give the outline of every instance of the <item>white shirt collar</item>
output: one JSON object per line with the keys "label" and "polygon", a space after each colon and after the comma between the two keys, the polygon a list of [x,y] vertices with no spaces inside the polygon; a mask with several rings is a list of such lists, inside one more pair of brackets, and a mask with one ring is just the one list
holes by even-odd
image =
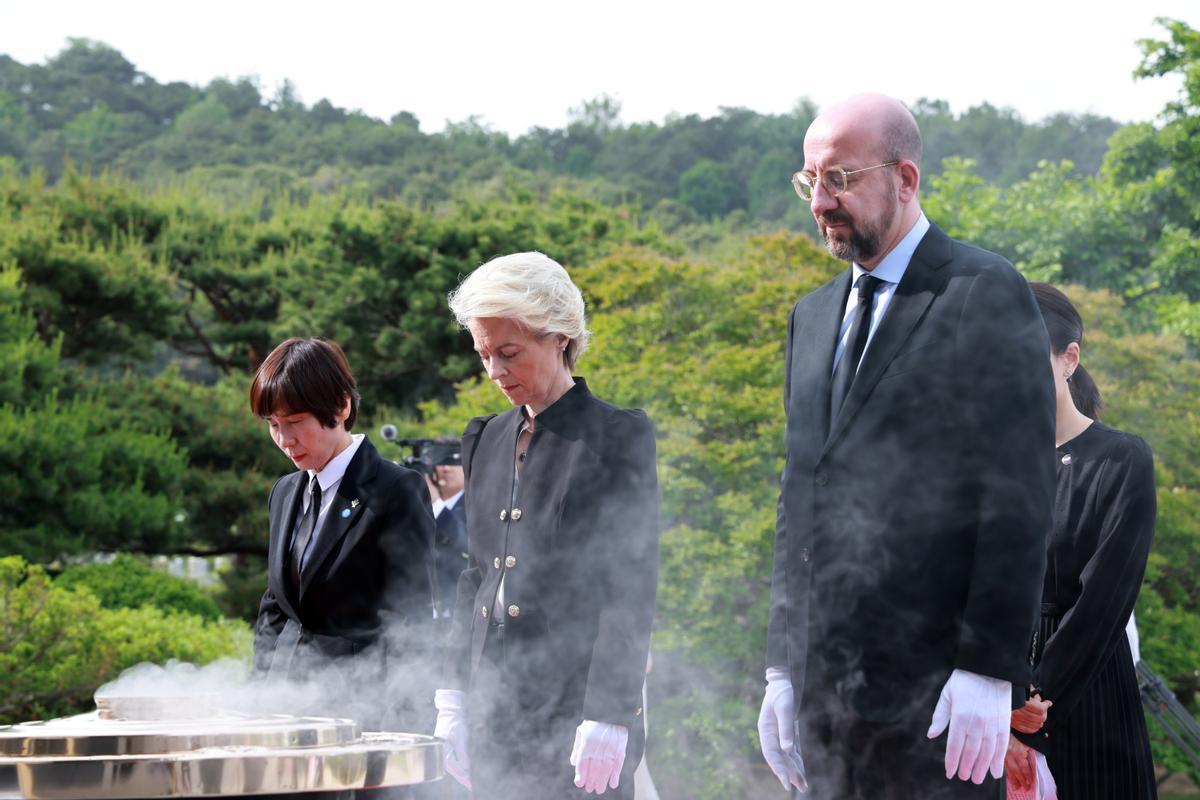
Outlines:
{"label": "white shirt collar", "polygon": [[321,471],[308,470],[310,478],[315,474],[320,485],[323,494],[328,492],[330,486],[340,482],[348,466],[365,438],[365,434],[354,434],[350,445],[331,459]]}
{"label": "white shirt collar", "polygon": [[464,494],[463,490],[460,491],[443,501],[443,504],[446,509],[452,509]]}
{"label": "white shirt collar", "polygon": [[[900,283],[915,250],[931,226],[923,211],[909,231],[892,250],[888,252],[869,274],[894,285]],[[852,266],[852,283],[857,281],[866,270],[856,262]]]}

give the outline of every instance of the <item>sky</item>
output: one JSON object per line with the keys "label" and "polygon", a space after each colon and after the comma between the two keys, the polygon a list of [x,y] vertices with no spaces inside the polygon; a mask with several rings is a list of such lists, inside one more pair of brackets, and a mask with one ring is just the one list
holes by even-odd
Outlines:
{"label": "sky", "polygon": [[1004,3],[872,0],[767,2],[758,0],[712,3],[641,0],[540,0],[407,2],[231,0],[192,2],[113,0],[26,0],[2,9],[0,52],[24,63],[41,63],[64,47],[69,36],[89,38],[114,46],[141,71],[162,82],[178,80],[203,86],[216,77],[255,77],[267,97],[287,78],[307,105],[322,99],[384,119],[402,110],[415,113],[427,133],[474,116],[493,129],[519,135],[534,126],[561,127],[582,101],[606,94],[621,102],[623,122],[663,121],[670,114],[711,116],[728,105],[781,114],[806,97],[820,106],[860,91],[882,91],[909,103],[921,97],[947,100],[956,114],[982,102],[1015,108],[1029,122],[1059,111],[1107,115],[1122,121],[1151,120],[1180,90],[1175,79],[1132,80],[1141,55],[1135,40],[1166,35],[1154,17],[1167,16],[1200,27],[1198,0],[1147,0],[1145,4],[1063,0],[1009,0]]}

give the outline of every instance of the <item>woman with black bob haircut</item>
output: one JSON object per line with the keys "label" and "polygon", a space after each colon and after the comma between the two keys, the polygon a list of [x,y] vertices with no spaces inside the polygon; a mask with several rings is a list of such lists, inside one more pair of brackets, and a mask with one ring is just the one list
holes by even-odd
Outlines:
{"label": "woman with black bob haircut", "polygon": [[298,470],[280,478],[270,492],[268,578],[255,627],[254,672],[272,678],[319,682],[327,691],[319,706],[303,712],[353,717],[365,726],[417,724],[415,697],[405,698],[389,692],[414,677],[403,673],[429,669],[434,595],[432,549],[434,523],[422,475],[382,458],[365,435],[351,433],[359,405],[359,392],[343,351],[335,343],[315,338],[291,338],[277,346],[255,372],[249,395],[251,412],[266,421],[271,438]]}
{"label": "woman with black bob haircut", "polygon": [[1047,560],[1040,619],[1031,648],[1034,673],[1031,701],[1013,714],[1014,733],[1006,762],[1010,785],[1020,790],[1031,785],[1037,766],[1029,747],[1042,754],[1062,799],[1137,800],[1156,797],[1156,785],[1147,732],[1126,628],[1141,586],[1155,528],[1156,502],[1152,452],[1140,437],[1110,428],[1097,420],[1104,406],[1097,386],[1081,364],[1082,318],[1065,294],[1047,283],[1032,283],[1032,289],[1048,330],[1057,399],[1056,429],[1057,483],[1053,528],[1047,540]]}
{"label": "woman with black bob haircut", "polygon": [[514,408],[469,422],[463,440],[469,548],[468,567],[460,577],[446,682],[436,694],[437,735],[445,739],[446,769],[477,796],[491,800],[558,800],[593,793],[615,798],[633,798],[633,773],[644,751],[641,699],[656,592],[659,535],[654,428],[645,413],[601,402],[572,371],[588,343],[583,297],[559,263],[532,251],[497,258],[476,269],[449,298],[458,323],[469,330],[485,371]]}

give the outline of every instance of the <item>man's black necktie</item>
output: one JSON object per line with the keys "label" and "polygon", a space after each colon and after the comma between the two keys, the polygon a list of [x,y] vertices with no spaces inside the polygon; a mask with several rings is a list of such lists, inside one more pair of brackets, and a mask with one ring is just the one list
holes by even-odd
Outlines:
{"label": "man's black necktie", "polygon": [[300,575],[304,553],[314,533],[321,506],[321,487],[315,475],[309,478],[309,503],[296,528],[291,547],[290,571],[292,581],[298,593],[300,585]]}
{"label": "man's black necktie", "polygon": [[830,420],[835,419],[851,387],[868,340],[871,324],[871,314],[874,295],[877,289],[885,282],[865,272],[856,283],[858,291],[857,303],[848,337],[840,360],[833,374],[830,399]]}

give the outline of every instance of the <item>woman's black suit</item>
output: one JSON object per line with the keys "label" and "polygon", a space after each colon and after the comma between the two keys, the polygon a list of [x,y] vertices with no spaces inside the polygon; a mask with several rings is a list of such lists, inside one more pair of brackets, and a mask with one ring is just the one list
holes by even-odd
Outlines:
{"label": "woman's black suit", "polygon": [[[585,719],[625,726],[631,733],[619,789],[605,796],[632,797],[632,774],[645,749],[640,700],[655,602],[658,563],[659,507],[653,425],[642,411],[617,408],[592,396],[583,379],[537,417],[514,499],[515,444],[525,419],[521,408],[469,422],[463,440],[470,564],[460,580],[450,664],[459,686],[468,686],[471,777],[476,795],[491,798],[563,798],[577,794],[569,761],[576,726]],[[496,594],[504,577],[503,616],[496,616]]]}
{"label": "woman's black suit", "polygon": [[420,718],[430,690],[413,688],[414,681],[425,676],[434,660],[433,607],[436,588],[433,567],[433,520],[426,488],[419,473],[382,458],[368,439],[363,440],[346,470],[296,587],[288,577],[289,549],[307,479],[304,470],[285,475],[274,485],[270,497],[270,544],[267,588],[261,601],[255,629],[254,664],[256,673],[279,679],[312,682],[326,691],[313,707],[293,707],[295,712],[351,715],[366,726],[426,725]]}

